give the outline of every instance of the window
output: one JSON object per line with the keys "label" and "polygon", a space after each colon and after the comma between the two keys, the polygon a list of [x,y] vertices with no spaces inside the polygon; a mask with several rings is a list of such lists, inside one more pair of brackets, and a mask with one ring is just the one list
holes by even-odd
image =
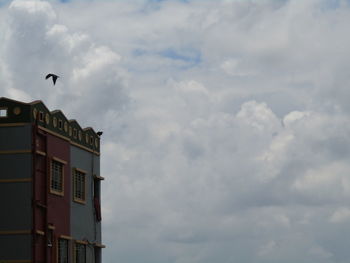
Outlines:
{"label": "window", "polygon": [[58,242],[58,263],[68,263],[69,245],[69,241],[65,239],[59,239]]}
{"label": "window", "polygon": [[85,173],[84,171],[78,169],[74,169],[74,201],[78,202],[85,203],[85,186],[86,182]]}
{"label": "window", "polygon": [[76,140],[77,136],[77,129],[74,128],[73,131],[73,136]]}
{"label": "window", "polygon": [[85,244],[75,243],[74,256],[74,263],[86,263],[86,246]]}
{"label": "window", "polygon": [[63,127],[63,123],[62,120],[59,120],[58,122],[58,126],[61,131]]}
{"label": "window", "polygon": [[0,118],[6,118],[7,116],[7,108],[0,108]]}
{"label": "window", "polygon": [[53,160],[51,164],[51,178],[50,187],[51,193],[60,194],[58,195],[63,195],[63,179],[64,181],[63,174],[63,168],[64,164],[63,163],[56,160]]}
{"label": "window", "polygon": [[41,110],[39,113],[39,119],[40,121],[44,121],[44,114]]}

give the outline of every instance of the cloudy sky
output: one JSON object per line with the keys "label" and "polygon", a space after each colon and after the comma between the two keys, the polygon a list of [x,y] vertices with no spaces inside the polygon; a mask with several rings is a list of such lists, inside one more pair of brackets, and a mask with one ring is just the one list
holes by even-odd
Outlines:
{"label": "cloudy sky", "polygon": [[[83,126],[91,126],[103,131],[102,174],[106,179],[103,188],[103,212],[104,263],[326,263],[349,263],[350,211],[350,2],[343,0],[131,0],[0,1],[0,96],[26,101],[42,99],[50,109],[62,109],[69,118],[77,118]],[[61,76],[55,87],[44,79],[46,72],[54,72]]]}

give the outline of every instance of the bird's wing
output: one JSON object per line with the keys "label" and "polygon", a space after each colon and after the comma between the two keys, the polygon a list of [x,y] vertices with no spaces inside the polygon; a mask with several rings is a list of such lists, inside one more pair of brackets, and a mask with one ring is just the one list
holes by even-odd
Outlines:
{"label": "bird's wing", "polygon": [[53,75],[51,74],[47,74],[45,78],[46,79],[47,79]]}

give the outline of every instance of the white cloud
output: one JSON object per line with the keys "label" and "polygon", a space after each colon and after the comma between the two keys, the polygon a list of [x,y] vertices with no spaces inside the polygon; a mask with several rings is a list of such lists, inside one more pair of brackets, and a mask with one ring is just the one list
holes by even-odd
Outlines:
{"label": "white cloud", "polygon": [[309,115],[309,113],[307,112],[293,111],[286,115],[283,120],[283,124],[288,127],[293,125],[293,123],[297,121],[302,119],[304,117]]}
{"label": "white cloud", "polygon": [[[104,130],[103,138],[102,171],[108,183],[103,186],[104,240],[108,245],[104,253],[104,262],[250,262],[254,263],[295,262],[346,263],[350,255],[344,244],[349,234],[347,201],[350,195],[349,167],[350,131],[348,94],[349,74],[349,44],[348,30],[350,11],[348,4],[329,6],[325,0],[299,1],[98,1],[72,1],[67,3],[17,0],[0,8],[0,41],[0,93],[20,100],[42,99],[51,109],[61,108],[69,118],[76,118],[85,125]],[[62,76],[54,87],[44,79],[45,74],[52,71]]]}
{"label": "white cloud", "polygon": [[340,223],[345,222],[349,220],[350,220],[350,209],[346,207],[344,207],[339,209],[338,209],[331,215],[330,220],[333,223]]}
{"label": "white cloud", "polygon": [[[120,55],[104,46],[93,43],[86,34],[70,31],[67,26],[59,23],[57,13],[51,4],[45,1],[22,1],[18,0],[11,3],[8,8],[6,23],[7,36],[3,46],[2,56],[8,77],[8,83],[7,88],[3,87],[5,95],[10,96],[15,99],[36,99],[43,98],[51,109],[60,107],[67,112],[76,112],[82,109],[91,116],[97,116],[107,109],[93,108],[89,106],[93,101],[114,110],[123,106],[127,100],[123,91],[127,77],[123,70],[119,67]],[[50,72],[57,73],[60,77],[55,87],[51,87],[50,83],[44,79],[45,75]],[[115,97],[118,97],[119,103],[115,106]],[[80,118],[84,122],[89,118]],[[79,117],[74,115],[68,117],[77,118]],[[84,98],[84,100],[77,100],[77,98]]]}
{"label": "white cloud", "polygon": [[265,132],[266,130],[271,133],[279,131],[280,126],[280,122],[271,110],[267,106],[266,104],[262,103],[258,103],[254,101],[250,101],[252,102],[247,102],[243,104],[241,109],[237,115],[238,119],[242,120],[243,123],[245,123],[254,129]]}

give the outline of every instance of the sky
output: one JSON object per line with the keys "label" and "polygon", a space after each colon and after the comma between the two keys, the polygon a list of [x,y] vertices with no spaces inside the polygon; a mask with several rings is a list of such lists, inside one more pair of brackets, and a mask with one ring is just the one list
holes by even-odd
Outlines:
{"label": "sky", "polygon": [[[350,256],[348,247],[350,234],[350,73],[350,3],[344,0],[165,0],[161,1],[149,0],[72,0],[66,1],[0,0],[0,96],[29,102],[41,98],[50,109],[61,109],[69,119],[77,119],[82,126],[91,126],[104,132],[102,139],[101,174],[105,177],[102,200],[103,222],[103,263],[315,263],[348,263]],[[50,71],[61,76],[55,86],[43,78]]]}

